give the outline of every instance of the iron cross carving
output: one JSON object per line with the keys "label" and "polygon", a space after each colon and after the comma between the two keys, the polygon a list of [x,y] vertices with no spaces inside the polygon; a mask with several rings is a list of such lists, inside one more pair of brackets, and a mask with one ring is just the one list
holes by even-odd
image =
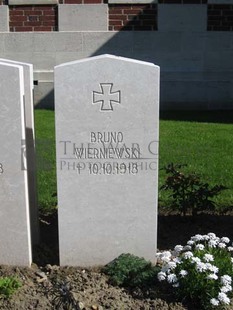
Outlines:
{"label": "iron cross carving", "polygon": [[93,91],[93,104],[101,103],[100,111],[113,111],[113,107],[112,104],[115,103],[120,104],[121,102],[121,91],[118,91],[120,90],[114,92],[112,91],[113,85],[113,83],[101,83],[99,84],[101,91],[102,92]]}

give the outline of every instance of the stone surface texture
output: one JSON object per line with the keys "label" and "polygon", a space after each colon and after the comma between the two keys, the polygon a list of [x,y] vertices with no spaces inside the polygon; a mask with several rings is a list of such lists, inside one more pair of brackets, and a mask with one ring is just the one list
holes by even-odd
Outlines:
{"label": "stone surface texture", "polygon": [[[189,32],[172,30],[165,31],[159,30],[155,32],[130,32],[126,31],[118,32],[94,32],[88,31],[84,32],[16,33],[0,33],[0,57],[13,59],[19,61],[33,63],[35,73],[43,71],[43,83],[38,82],[38,86],[35,86],[36,99],[35,104],[39,103],[41,107],[50,107],[53,103],[53,80],[51,80],[51,71],[56,65],[89,57],[108,53],[155,63],[161,67],[161,96],[160,104],[161,110],[169,109],[192,110],[216,110],[222,110],[232,108],[233,94],[233,65],[232,58],[233,50],[232,39],[233,33],[225,31],[193,31]],[[215,86],[219,83],[222,91],[216,96]]]}
{"label": "stone surface texture", "polygon": [[32,244],[38,244],[39,240],[39,218],[37,202],[36,177],[36,165],[35,142],[34,115],[33,92],[33,65],[31,64],[5,59],[0,58],[0,62],[1,62],[23,66],[24,88],[25,116],[26,136],[25,144],[27,148],[27,171],[28,177],[29,195],[30,217],[32,233]]}
{"label": "stone surface texture", "polygon": [[[92,266],[105,264],[123,253],[131,253],[152,261],[155,260],[157,220],[158,131],[159,123],[159,68],[153,64],[109,55],[100,56],[60,65],[55,68],[55,95],[57,166],[59,219],[60,265]],[[107,148],[107,155],[103,157],[99,154]]]}
{"label": "stone surface texture", "polygon": [[1,5],[0,8],[0,32],[8,32],[9,30],[9,11],[8,6],[5,5]]}
{"label": "stone surface texture", "polygon": [[207,28],[206,18],[207,14],[207,6],[205,5],[185,4],[187,5],[167,4],[158,4],[158,27],[159,31],[174,31],[178,32],[181,31],[188,32],[205,31]]}
{"label": "stone surface texture", "polygon": [[108,31],[108,6],[105,4],[99,4],[97,5],[93,4],[81,5],[83,4],[65,5],[61,4],[59,7],[59,14],[58,25],[59,31]]}
{"label": "stone surface texture", "polygon": [[27,165],[25,152],[26,150],[24,142],[26,136],[24,115],[25,115],[23,98],[24,94],[24,83],[23,70],[22,66],[13,65],[0,62],[0,71],[1,81],[0,85],[1,93],[1,126],[0,141],[1,145],[0,152],[0,160],[1,166],[0,183],[1,181],[0,192],[1,207],[0,214],[0,264],[27,266],[31,265],[31,243],[30,228],[29,207],[28,184],[27,172],[24,167]]}

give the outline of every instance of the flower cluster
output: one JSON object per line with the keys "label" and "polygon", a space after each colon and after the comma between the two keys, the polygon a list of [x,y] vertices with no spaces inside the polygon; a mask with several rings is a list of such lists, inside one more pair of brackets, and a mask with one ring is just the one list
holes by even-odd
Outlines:
{"label": "flower cluster", "polygon": [[157,254],[158,262],[162,265],[161,270],[158,274],[158,281],[166,281],[173,286],[180,297],[190,299],[198,300],[201,305],[206,309],[220,308],[230,304],[230,298],[233,293],[232,285],[233,269],[233,258],[230,256],[233,251],[233,246],[229,246],[230,242],[229,238],[225,237],[219,238],[213,233],[209,233],[206,235],[202,235],[198,234],[192,237],[185,246],[179,245],[175,246],[174,250],[162,252]]}

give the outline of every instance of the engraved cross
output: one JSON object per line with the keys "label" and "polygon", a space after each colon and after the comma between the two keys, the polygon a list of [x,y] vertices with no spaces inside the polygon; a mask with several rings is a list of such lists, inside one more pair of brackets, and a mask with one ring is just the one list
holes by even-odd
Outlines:
{"label": "engraved cross", "polygon": [[121,92],[119,91],[114,92],[112,91],[113,85],[113,83],[100,83],[101,92],[99,92],[93,91],[93,104],[100,103],[101,103],[101,107],[100,110],[103,111],[113,111],[113,107],[112,105],[113,103],[117,103],[117,104],[121,103]]}

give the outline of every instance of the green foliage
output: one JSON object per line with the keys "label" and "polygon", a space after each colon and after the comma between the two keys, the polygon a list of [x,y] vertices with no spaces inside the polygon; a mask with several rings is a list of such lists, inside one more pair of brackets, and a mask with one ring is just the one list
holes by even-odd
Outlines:
{"label": "green foliage", "polygon": [[50,290],[50,292],[53,296],[53,302],[55,309],[73,310],[76,309],[78,310],[79,308],[78,304],[74,297],[73,293],[73,289],[71,283],[68,281],[58,281]]}
{"label": "green foliage", "polygon": [[158,271],[158,267],[154,266],[149,262],[142,258],[129,254],[123,254],[108,264],[104,267],[103,272],[109,276],[109,280],[112,285],[127,287],[144,287],[151,284],[155,283],[155,279]]}
{"label": "green foliage", "polygon": [[173,198],[172,203],[172,207],[180,212],[185,216],[188,211],[192,211],[192,215],[196,215],[198,211],[211,210],[215,209],[215,202],[211,199],[217,195],[223,190],[228,189],[224,186],[220,185],[216,185],[212,187],[207,183],[202,182],[199,176],[194,173],[185,174],[179,170],[186,165],[183,165],[170,163],[165,167],[163,168],[168,176],[166,179],[165,184],[160,188],[163,190],[168,190],[173,193],[169,196]]}
{"label": "green foliage", "polygon": [[229,238],[225,237],[221,238],[217,237],[213,232],[206,235],[196,235],[192,237],[185,246],[177,245],[172,252],[168,251],[156,254],[162,265],[161,270],[158,274],[158,280],[170,284],[173,288],[174,293],[182,300],[190,301],[192,304],[196,304],[198,309],[202,309],[206,310],[211,309],[223,309],[230,305],[233,294],[232,289],[233,267],[233,263],[231,255],[233,247],[227,246],[230,242]]}
{"label": "green foliage", "polygon": [[0,278],[0,298],[7,298],[11,297],[18,288],[21,287],[21,283],[16,278],[12,277],[4,277]]}

